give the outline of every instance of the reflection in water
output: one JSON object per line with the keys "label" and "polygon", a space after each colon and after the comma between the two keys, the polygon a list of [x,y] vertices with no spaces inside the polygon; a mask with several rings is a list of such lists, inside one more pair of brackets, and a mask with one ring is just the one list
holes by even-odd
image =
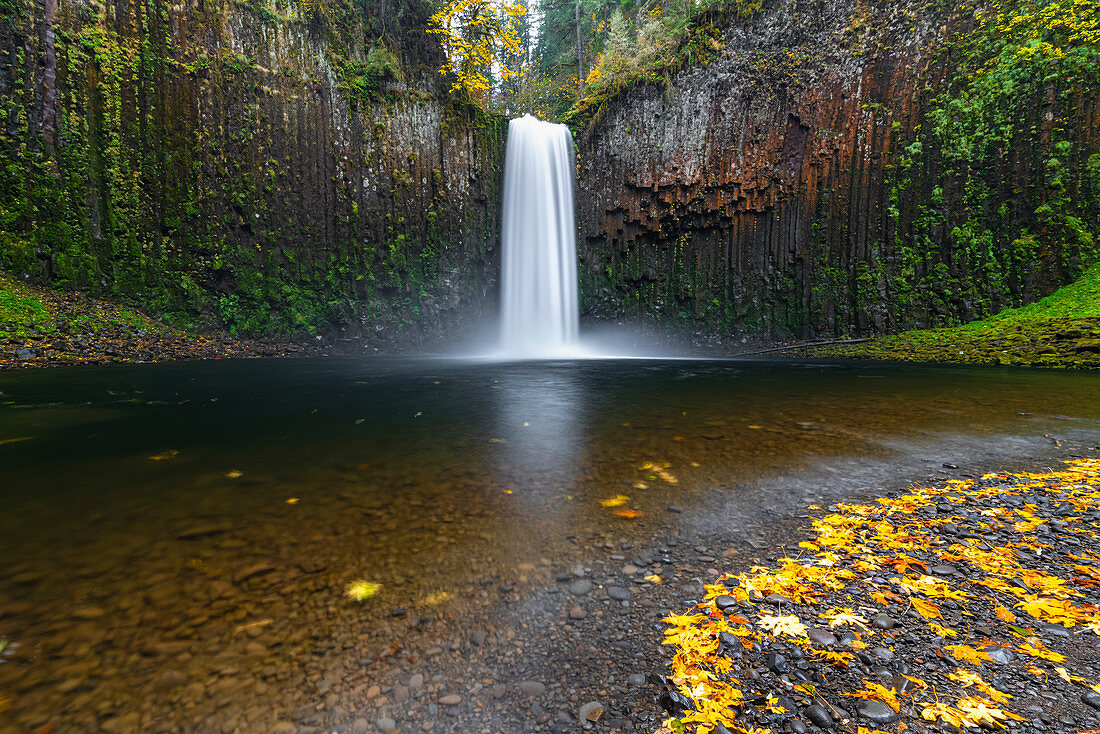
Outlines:
{"label": "reflection in water", "polygon": [[[754,513],[762,502],[814,498],[821,485],[791,474],[871,455],[886,463],[917,456],[963,464],[972,446],[1008,436],[1022,445],[1045,433],[1096,436],[1100,407],[1098,376],[1021,371],[736,362],[571,362],[488,364],[419,360],[356,361],[332,359],[126,366],[0,374],[0,443],[1,457],[4,509],[0,516],[0,640],[17,641],[0,664],[0,695],[12,697],[12,712],[0,715],[0,732],[30,730],[55,711],[72,730],[91,731],[119,715],[157,716],[158,725],[214,730],[261,730],[317,692],[317,681],[358,669],[382,647],[369,631],[385,630],[393,607],[450,615],[491,603],[499,578],[518,561],[577,559],[567,537],[629,537],[643,545],[672,520],[664,508],[675,503],[694,521]],[[382,583],[376,599],[360,605],[342,596],[355,578]],[[599,502],[622,494],[640,517],[623,519]],[[675,483],[645,465],[666,466]]]}

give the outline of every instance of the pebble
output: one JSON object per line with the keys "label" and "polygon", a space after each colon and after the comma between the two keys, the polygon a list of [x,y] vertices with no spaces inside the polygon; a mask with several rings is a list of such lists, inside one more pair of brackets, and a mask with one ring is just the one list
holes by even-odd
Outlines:
{"label": "pebble", "polygon": [[582,723],[587,721],[594,722],[600,721],[605,712],[605,708],[600,702],[592,701],[581,705],[578,710],[578,718]]}
{"label": "pebble", "polygon": [[805,708],[804,715],[815,725],[824,729],[830,729],[834,727],[835,723],[830,715],[823,706],[815,704]]}
{"label": "pebble", "polygon": [[572,619],[578,620],[586,618],[587,613],[582,607],[578,606],[574,606],[569,609],[568,616]]}
{"label": "pebble", "polygon": [[457,694],[448,694],[448,695],[441,697],[438,701],[441,705],[450,706],[458,705],[462,700],[461,696]]}
{"label": "pebble", "polygon": [[1086,704],[1096,709],[1100,710],[1100,693],[1091,690],[1081,694],[1081,701]]}
{"label": "pebble", "polygon": [[369,734],[370,730],[370,725],[365,719],[357,718],[351,724],[348,731],[352,734]]}
{"label": "pebble", "polygon": [[773,671],[780,674],[789,672],[790,668],[786,659],[782,654],[773,651],[768,653],[766,660],[767,667]]}
{"label": "pebble", "polygon": [[397,730],[395,721],[391,718],[387,716],[382,716],[377,720],[376,725],[379,730],[388,734]]}
{"label": "pebble", "polygon": [[613,599],[619,601],[624,601],[632,599],[629,590],[622,587],[613,587],[607,587],[608,596]]}
{"label": "pebble", "polygon": [[861,702],[858,707],[859,713],[866,718],[878,724],[883,725],[892,723],[900,718],[898,714],[889,706],[881,701],[871,699]]}
{"label": "pebble", "polygon": [[822,646],[827,647],[837,644],[837,638],[829,630],[821,628],[811,628],[808,632],[809,639],[816,644]]}
{"label": "pebble", "polygon": [[956,567],[952,565],[942,564],[931,566],[930,571],[936,575],[949,576],[958,574],[958,571]]}
{"label": "pebble", "polygon": [[525,696],[532,697],[542,696],[546,691],[546,687],[542,682],[531,680],[520,682],[519,687],[520,692]]}
{"label": "pebble", "polygon": [[874,626],[880,629],[893,629],[896,625],[896,621],[888,615],[884,613],[880,613],[874,617],[873,622]]}
{"label": "pebble", "polygon": [[420,673],[415,673],[409,678],[408,687],[411,691],[416,692],[424,685],[424,676]]}
{"label": "pebble", "polygon": [[985,648],[984,651],[991,659],[1000,664],[1006,665],[1013,661],[1016,657],[1016,652],[1003,647],[996,646]]}
{"label": "pebble", "polygon": [[571,583],[568,588],[570,593],[576,596],[581,596],[586,595],[592,590],[593,586],[592,582],[586,579],[580,579]]}

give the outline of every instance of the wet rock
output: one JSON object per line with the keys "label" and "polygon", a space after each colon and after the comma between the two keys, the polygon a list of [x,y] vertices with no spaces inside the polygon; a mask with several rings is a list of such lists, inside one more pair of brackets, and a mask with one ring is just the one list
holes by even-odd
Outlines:
{"label": "wet rock", "polygon": [[737,601],[732,596],[724,595],[719,595],[714,600],[716,605],[719,610],[724,611],[737,606]]}
{"label": "wet rock", "polygon": [[592,591],[593,585],[591,581],[586,579],[578,579],[570,584],[568,588],[570,593],[576,596],[582,596],[586,595]]}
{"label": "wet rock", "polygon": [[777,652],[773,651],[768,653],[766,660],[766,664],[769,669],[779,674],[789,672],[790,667],[785,657]]}
{"label": "wet rock", "polygon": [[522,695],[529,697],[535,697],[543,695],[546,690],[546,686],[541,682],[532,680],[528,680],[520,683],[518,687]]}
{"label": "wet rock", "polygon": [[811,641],[820,646],[827,647],[837,644],[837,639],[829,630],[821,628],[811,628],[808,632],[808,636]]}
{"label": "wet rock", "polygon": [[613,587],[607,587],[608,596],[612,599],[618,601],[625,601],[631,599],[631,595],[628,589],[620,587]]}
{"label": "wet rock", "polygon": [[582,722],[598,722],[603,716],[605,712],[604,706],[600,703],[595,701],[591,701],[586,703],[579,707],[577,717]]}
{"label": "wet rock", "polygon": [[873,618],[873,625],[878,628],[885,630],[894,628],[897,623],[892,617],[884,613],[880,613]]}
{"label": "wet rock", "polygon": [[275,567],[267,563],[258,563],[237,573],[233,579],[235,583],[240,584],[252,578],[271,573],[275,571]]}
{"label": "wet rock", "polygon": [[791,731],[795,734],[807,734],[809,730],[805,722],[799,719],[795,719],[790,722]]}
{"label": "wet rock", "polygon": [[638,673],[628,675],[627,681],[629,686],[637,688],[644,685],[645,679],[643,675]]}
{"label": "wet rock", "polygon": [[875,700],[867,700],[861,702],[858,707],[858,712],[864,717],[880,725],[886,725],[892,723],[900,718],[898,714],[889,706],[881,701]]}
{"label": "wet rock", "polygon": [[1080,700],[1084,703],[1100,711],[1100,693],[1091,690],[1082,694]]}
{"label": "wet rock", "polygon": [[1016,657],[1016,653],[1006,648],[997,646],[985,648],[984,651],[991,659],[1000,664],[1006,665],[1013,661]]}
{"label": "wet rock", "polygon": [[820,705],[815,704],[805,708],[804,715],[815,725],[824,729],[831,729],[835,727],[835,722],[825,708]]}
{"label": "wet rock", "polygon": [[947,576],[959,574],[955,566],[946,564],[939,564],[931,566],[930,571],[936,575]]}

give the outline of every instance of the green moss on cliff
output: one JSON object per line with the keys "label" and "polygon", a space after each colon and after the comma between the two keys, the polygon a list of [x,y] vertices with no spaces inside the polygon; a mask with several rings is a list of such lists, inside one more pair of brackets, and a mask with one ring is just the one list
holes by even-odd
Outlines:
{"label": "green moss on cliff", "polygon": [[1006,310],[989,318],[953,328],[909,331],[896,335],[878,338],[867,343],[820,348],[814,351],[815,356],[973,364],[1035,366],[1092,369],[1100,369],[1100,265],[1094,265],[1080,279],[1038,302],[1019,308]]}

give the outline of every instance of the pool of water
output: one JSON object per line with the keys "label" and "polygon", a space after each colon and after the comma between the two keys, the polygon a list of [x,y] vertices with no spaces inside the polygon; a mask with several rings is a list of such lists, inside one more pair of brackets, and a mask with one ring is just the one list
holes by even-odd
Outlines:
{"label": "pool of water", "polygon": [[[1032,371],[750,361],[604,361],[501,363],[423,359],[301,359],[131,365],[0,373],[0,642],[1,731],[24,731],[55,718],[66,731],[257,731],[300,704],[304,681],[316,681],[373,653],[364,640],[395,608],[460,610],[478,603],[474,590],[504,567],[545,566],[576,538],[609,534],[644,539],[670,523],[669,505],[681,510],[676,522],[722,521],[716,506],[751,513],[764,496],[815,500],[815,485],[789,478],[857,459],[883,468],[932,447],[946,463],[957,459],[950,447],[1050,436],[1100,437],[1100,375]],[[382,584],[375,598],[361,604],[345,597],[347,585],[358,579]]]}

